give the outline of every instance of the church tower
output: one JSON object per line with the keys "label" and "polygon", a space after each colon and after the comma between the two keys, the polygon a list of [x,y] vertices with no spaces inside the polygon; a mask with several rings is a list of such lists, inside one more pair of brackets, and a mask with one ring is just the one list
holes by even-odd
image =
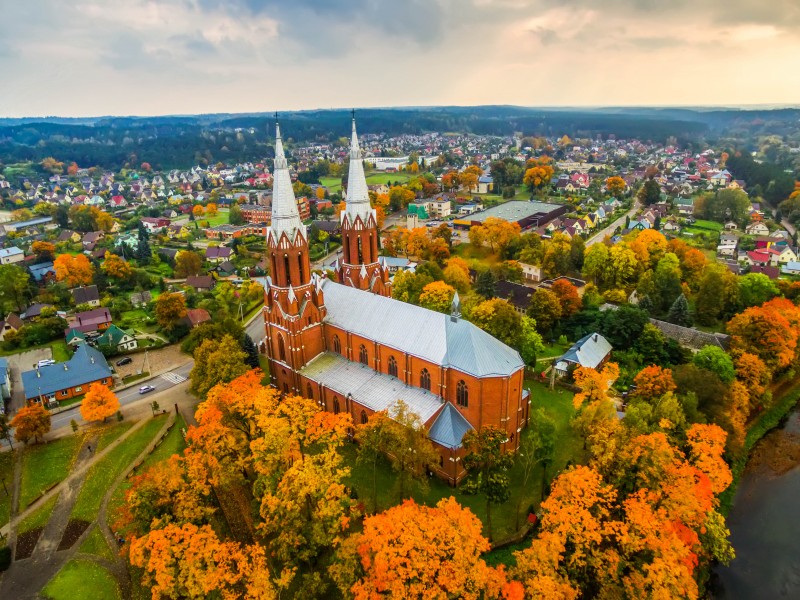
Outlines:
{"label": "church tower", "polygon": [[341,214],[341,226],[343,257],[337,265],[336,272],[339,283],[385,296],[391,297],[391,286],[388,270],[378,254],[379,234],[375,211],[371,206],[363,166],[362,156],[357,137],[355,119],[353,114],[348,183],[345,209]]}
{"label": "church tower", "polygon": [[265,289],[265,305],[264,312],[271,381],[283,393],[300,393],[299,377],[295,373],[323,350],[322,322],[325,312],[321,280],[311,273],[306,227],[301,221],[280,134],[279,126],[276,121],[276,133],[271,224],[267,232],[267,244],[270,272]]}

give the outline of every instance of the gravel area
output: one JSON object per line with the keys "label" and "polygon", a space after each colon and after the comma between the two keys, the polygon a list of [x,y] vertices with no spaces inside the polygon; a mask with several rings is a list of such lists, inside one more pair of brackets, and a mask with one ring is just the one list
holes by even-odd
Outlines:
{"label": "gravel area", "polygon": [[45,347],[26,351],[11,355],[5,357],[11,370],[12,390],[12,395],[8,411],[11,416],[24,405],[24,390],[22,384],[21,375],[22,371],[27,371],[35,368],[39,360],[52,359],[52,351],[50,347]]}
{"label": "gravel area", "polygon": [[[188,361],[191,357],[181,352],[179,345],[172,345],[147,352],[147,357],[150,367],[150,373],[158,373],[166,370],[170,370]],[[116,366],[116,363],[121,357],[114,358],[111,362],[116,372],[122,377],[139,373],[145,366],[145,352],[130,355],[134,362],[121,366]]]}

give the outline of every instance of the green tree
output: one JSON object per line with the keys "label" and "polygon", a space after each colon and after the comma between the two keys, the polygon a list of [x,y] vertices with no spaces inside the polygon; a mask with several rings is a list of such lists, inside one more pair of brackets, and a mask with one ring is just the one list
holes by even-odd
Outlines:
{"label": "green tree", "polygon": [[688,302],[685,296],[681,293],[675,300],[669,310],[667,317],[668,322],[687,327],[691,326],[692,322],[691,314],[690,314]]}
{"label": "green tree", "polygon": [[475,291],[486,299],[495,297],[496,292],[495,288],[496,282],[494,275],[490,270],[480,272],[476,278]]}
{"label": "green tree", "polygon": [[242,225],[246,223],[246,221],[242,212],[241,208],[238,203],[235,202],[231,204],[229,212],[229,224],[234,225]]}
{"label": "green tree", "polygon": [[648,206],[660,202],[660,185],[651,178],[649,178],[640,189],[638,195],[638,199],[643,205]]}
{"label": "green tree", "polygon": [[599,243],[593,245],[587,249],[584,255],[583,270],[583,275],[602,288],[605,280],[606,267],[609,260],[609,249],[604,243]]}
{"label": "green tree", "polygon": [[138,240],[135,257],[139,265],[143,266],[147,265],[151,262],[152,252],[149,242],[149,235],[141,220],[138,226]]}
{"label": "green tree", "polygon": [[29,297],[30,277],[27,271],[14,264],[8,264],[4,265],[0,265],[0,303],[4,316],[9,312],[22,310],[27,304],[27,298]]}
{"label": "green tree", "polygon": [[739,300],[739,290],[737,276],[732,273],[723,265],[712,264],[707,266],[700,281],[699,287],[696,299],[696,313],[698,322],[702,325],[711,326],[720,319],[727,319],[735,313]]}
{"label": "green tree", "polygon": [[413,304],[419,304],[420,299],[423,289],[434,281],[432,277],[423,273],[413,273],[409,271],[399,271],[394,277],[392,289],[392,297],[401,301]]}
{"label": "green tree", "polygon": [[675,301],[681,293],[681,276],[680,263],[678,257],[672,253],[667,253],[664,257],[659,260],[653,276],[654,292],[655,304],[660,312],[667,310]]}
{"label": "green tree", "polygon": [[777,286],[767,275],[760,273],[749,273],[738,278],[738,288],[740,304],[743,308],[747,308],[760,305],[770,300],[779,294],[779,290]]}
{"label": "green tree", "polygon": [[507,473],[513,463],[512,455],[504,451],[503,446],[508,441],[508,435],[503,429],[490,425],[477,430],[472,429],[465,434],[462,442],[465,450],[463,465],[469,475],[462,487],[465,493],[484,494],[486,498],[486,507],[488,538],[492,540],[492,531],[491,508],[493,504],[502,504],[510,498],[510,478]]}
{"label": "green tree", "polygon": [[721,348],[709,345],[704,347],[693,356],[693,363],[698,367],[713,372],[725,383],[731,383],[734,379],[736,374],[733,361],[730,355]]}
{"label": "green tree", "polygon": [[536,328],[536,321],[528,316],[523,316],[521,322],[521,332],[519,338],[519,352],[524,362],[528,365],[534,366],[538,355],[545,350],[542,337],[538,332]]}
{"label": "green tree", "polygon": [[207,339],[194,352],[194,358],[195,364],[190,373],[191,387],[192,392],[202,397],[213,387],[219,383],[226,383],[247,372],[249,368],[245,361],[247,357],[238,341],[229,335],[224,335],[220,341]]}
{"label": "green tree", "polygon": [[386,426],[388,431],[386,451],[393,468],[398,474],[397,486],[398,496],[401,501],[410,493],[412,484],[416,483],[420,489],[427,490],[427,470],[438,463],[438,455],[419,416],[411,410],[402,400],[398,400],[388,413],[390,418]]}
{"label": "green tree", "polygon": [[550,290],[543,288],[539,288],[533,293],[527,312],[528,316],[536,320],[537,330],[544,335],[550,335],[553,329],[561,317],[562,313],[562,308],[558,296]]}

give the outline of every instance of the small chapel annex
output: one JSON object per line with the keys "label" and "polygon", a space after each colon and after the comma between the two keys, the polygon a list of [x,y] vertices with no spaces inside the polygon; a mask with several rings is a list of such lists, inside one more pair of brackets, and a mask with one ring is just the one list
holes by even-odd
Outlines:
{"label": "small chapel annex", "polygon": [[371,207],[353,118],[346,208],[341,215],[343,254],[335,269],[337,282],[311,272],[307,233],[298,211],[279,128],[276,124],[272,219],[267,235],[268,258],[271,273],[266,282],[264,315],[271,382],[280,391],[311,398],[328,412],[348,412],[355,423],[364,423],[372,413],[389,409],[400,399],[420,417],[439,453],[438,475],[456,486],[464,476],[462,438],[468,430],[494,424],[508,433],[504,451],[513,452],[519,447],[519,435],[529,421],[529,393],[523,389],[524,363],[516,351],[460,317],[457,295],[449,316],[393,299],[388,268],[379,255],[379,234],[375,212]]}

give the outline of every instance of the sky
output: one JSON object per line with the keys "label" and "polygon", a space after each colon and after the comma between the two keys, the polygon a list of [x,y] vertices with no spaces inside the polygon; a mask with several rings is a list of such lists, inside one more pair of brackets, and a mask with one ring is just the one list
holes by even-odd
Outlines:
{"label": "sky", "polygon": [[95,0],[0,0],[0,117],[188,114],[388,106],[512,104],[527,106],[578,106],[800,104],[800,0]]}

